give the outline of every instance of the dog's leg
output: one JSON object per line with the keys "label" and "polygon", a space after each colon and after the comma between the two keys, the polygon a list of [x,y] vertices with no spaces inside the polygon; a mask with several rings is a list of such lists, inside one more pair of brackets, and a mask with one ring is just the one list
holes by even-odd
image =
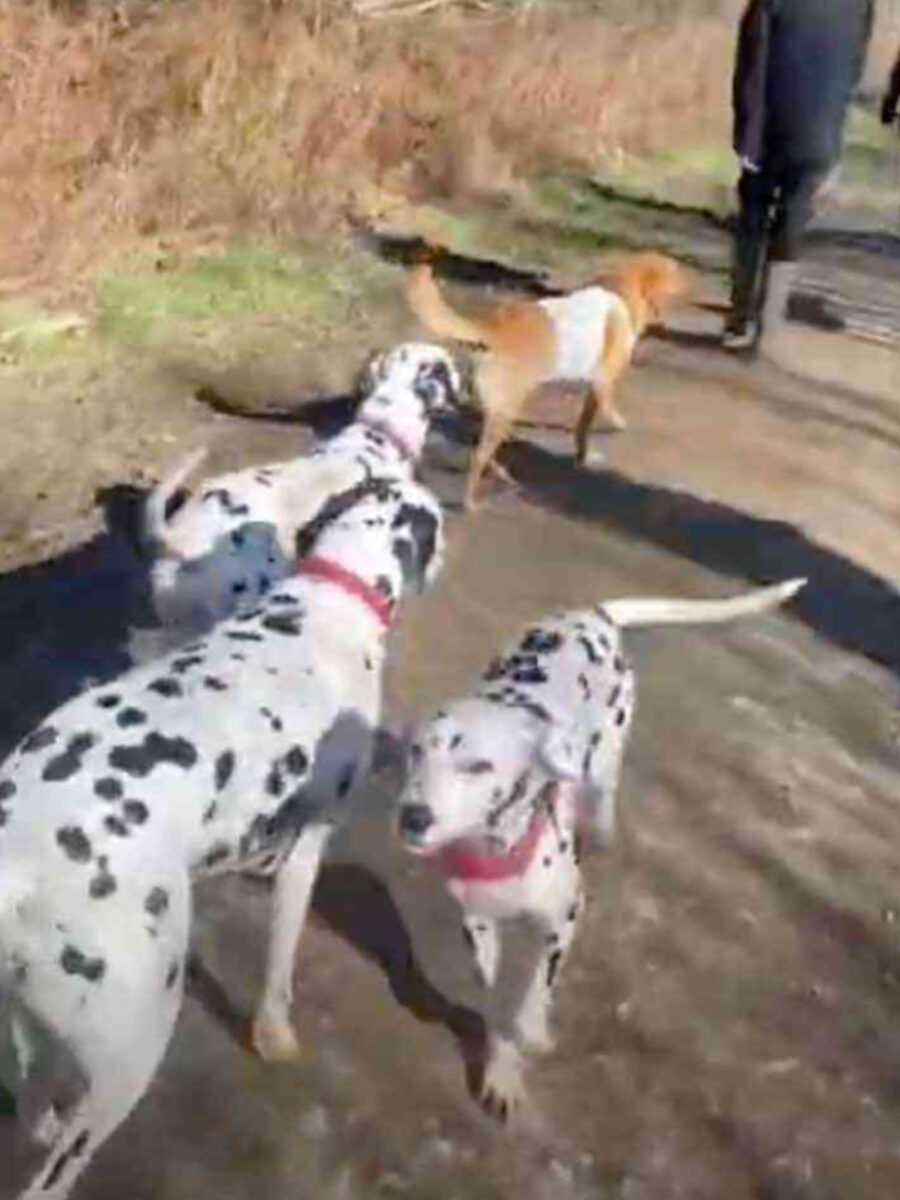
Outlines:
{"label": "dog's leg", "polygon": [[554,1040],[549,1028],[549,1015],[552,993],[562,967],[573,941],[579,917],[583,907],[583,899],[576,875],[573,871],[573,884],[566,897],[563,909],[554,915],[552,920],[541,921],[541,941],[531,979],[513,1023],[516,1039],[523,1046],[536,1052],[547,1052],[553,1048]]}
{"label": "dog's leg", "polygon": [[478,446],[475,452],[467,483],[465,506],[471,511],[475,509],[477,488],[484,474],[493,464],[494,457],[506,439],[508,428],[505,418],[488,415],[485,419],[485,426]]}
{"label": "dog's leg", "polygon": [[473,954],[475,971],[480,983],[486,988],[492,989],[496,979],[499,951],[499,940],[496,922],[481,916],[465,916],[463,922],[463,930],[466,941]]}
{"label": "dog's leg", "polygon": [[308,913],[312,890],[319,868],[321,857],[332,830],[331,825],[317,824],[305,828],[276,876],[264,992],[253,1025],[252,1038],[255,1049],[267,1061],[288,1061],[299,1056],[299,1047],[290,1016],[293,993],[294,962],[297,943]]}
{"label": "dog's leg", "polygon": [[588,459],[589,449],[589,438],[598,409],[599,403],[596,391],[592,388],[585,398],[583,404],[575,430],[576,462],[579,466],[585,465]]}
{"label": "dog's leg", "polygon": [[[157,918],[157,937],[148,938],[138,918],[132,945],[126,949],[124,926],[113,925],[114,934],[104,952],[103,928],[86,925],[83,944],[94,945],[106,967],[102,979],[84,987],[81,1003],[66,1003],[67,976],[63,975],[40,1015],[45,1027],[61,1040],[65,1055],[75,1059],[82,1082],[80,1094],[61,1103],[52,1102],[33,1134],[47,1138],[41,1164],[16,1200],[64,1200],[101,1145],[118,1128],[147,1091],[170,1040],[182,999],[190,917],[189,884],[186,875],[182,887],[168,890],[168,908]],[[36,1005],[42,996],[37,992],[27,999]],[[69,936],[76,940],[80,931],[69,929]],[[35,972],[43,987],[45,972]]]}

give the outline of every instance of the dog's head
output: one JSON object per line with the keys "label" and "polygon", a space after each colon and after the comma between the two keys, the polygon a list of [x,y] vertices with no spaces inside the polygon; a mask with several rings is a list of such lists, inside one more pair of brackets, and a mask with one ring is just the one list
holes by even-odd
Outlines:
{"label": "dog's head", "polygon": [[646,314],[643,320],[637,323],[644,325],[660,319],[676,300],[687,292],[689,286],[688,277],[683,267],[675,260],[670,257],[656,253],[645,253],[629,258],[614,270],[612,276],[613,285],[626,300],[637,301]]}
{"label": "dog's head", "polygon": [[410,851],[431,854],[454,840],[472,836],[490,836],[516,809],[521,812],[534,802],[548,783],[581,779],[576,743],[565,725],[525,708],[504,706],[481,697],[470,697],[445,706],[433,718],[411,732],[407,739],[407,782],[399,802],[398,821],[399,838]]}
{"label": "dog's head", "polygon": [[373,355],[364,369],[361,381],[363,404],[367,405],[371,402],[382,407],[386,416],[390,410],[412,407],[417,408],[426,422],[440,413],[455,410],[461,403],[462,384],[458,370],[450,354],[440,346],[431,343],[409,342],[400,345],[389,351]]}

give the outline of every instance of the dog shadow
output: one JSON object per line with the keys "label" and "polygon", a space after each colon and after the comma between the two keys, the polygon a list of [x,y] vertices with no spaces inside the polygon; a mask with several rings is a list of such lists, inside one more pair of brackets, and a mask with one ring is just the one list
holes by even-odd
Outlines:
{"label": "dog shadow", "polygon": [[[423,1024],[442,1026],[454,1037],[471,1093],[477,1095],[483,1070],[486,1037],[483,1016],[467,1006],[450,1001],[430,981],[415,955],[412,938],[388,886],[365,864],[350,862],[326,864],[320,872],[313,892],[311,915],[383,974],[394,1002]],[[252,1015],[236,1004],[222,982],[197,954],[190,957],[186,979],[189,992],[240,1049],[252,1052]],[[241,885],[271,891],[271,881],[246,875]]]}
{"label": "dog shadow", "polygon": [[129,642],[133,626],[152,623],[148,575],[137,548],[137,532],[143,493],[137,488],[118,486],[98,492],[95,500],[104,513],[105,529],[84,544],[42,562],[12,571],[0,577],[0,658],[5,686],[0,693],[0,757],[5,754],[51,711],[91,684],[113,678],[132,664]]}
{"label": "dog shadow", "polygon": [[684,491],[637,482],[614,470],[593,471],[576,469],[569,458],[528,442],[513,441],[506,448],[507,461],[530,502],[608,527],[731,577],[743,577],[755,585],[802,575],[809,583],[790,603],[791,612],[819,636],[900,676],[900,592],[883,578],[811,539],[801,529],[787,521],[757,517],[720,502],[701,498]]}

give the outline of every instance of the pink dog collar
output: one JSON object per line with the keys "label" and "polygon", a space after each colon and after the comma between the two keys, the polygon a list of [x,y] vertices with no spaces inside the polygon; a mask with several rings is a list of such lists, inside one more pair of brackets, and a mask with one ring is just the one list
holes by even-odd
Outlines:
{"label": "pink dog collar", "polygon": [[537,811],[522,837],[504,853],[493,853],[479,850],[473,841],[462,839],[450,843],[435,852],[431,860],[449,878],[467,881],[496,882],[523,875],[532,862],[541,838],[551,818],[552,813],[543,808]]}
{"label": "pink dog collar", "polygon": [[358,599],[372,611],[385,630],[390,626],[393,613],[393,602],[358,576],[330,560],[320,557],[312,556],[298,561],[295,574],[333,584],[348,594]]}

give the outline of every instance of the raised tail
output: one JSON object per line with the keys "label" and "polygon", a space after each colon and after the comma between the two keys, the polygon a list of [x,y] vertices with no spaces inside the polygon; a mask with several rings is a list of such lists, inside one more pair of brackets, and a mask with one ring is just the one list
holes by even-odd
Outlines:
{"label": "raised tail", "polygon": [[758,589],[726,600],[688,600],[665,598],[642,598],[614,600],[603,604],[602,609],[617,626],[622,627],[679,624],[705,624],[722,623],[770,610],[784,603],[795,595],[808,582],[803,578],[796,578],[777,585]]}
{"label": "raised tail", "polygon": [[188,454],[168,475],[164,476],[148,495],[144,505],[143,524],[143,535],[146,542],[151,546],[167,543],[167,511],[170,501],[207,457],[207,449],[203,447]]}
{"label": "raised tail", "polygon": [[485,322],[459,314],[450,307],[436,283],[430,262],[422,262],[412,269],[407,287],[407,295],[410,306],[415,314],[432,333],[439,337],[457,340],[470,345],[490,345],[492,340],[490,328]]}

